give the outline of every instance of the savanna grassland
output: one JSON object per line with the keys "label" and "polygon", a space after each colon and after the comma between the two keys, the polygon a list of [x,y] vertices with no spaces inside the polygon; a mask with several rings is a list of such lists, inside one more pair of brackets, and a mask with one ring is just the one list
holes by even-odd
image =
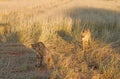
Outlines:
{"label": "savanna grassland", "polygon": [[[120,0],[19,0],[21,1],[15,0],[0,0],[0,79],[120,79]],[[53,54],[54,65],[54,69],[45,69],[47,68],[39,69],[35,68],[36,60],[36,54],[31,47],[31,44],[35,43],[41,41],[42,41],[51,52],[49,52]],[[90,29],[92,38],[91,45],[89,49],[85,53],[82,49],[81,34],[84,28]]]}

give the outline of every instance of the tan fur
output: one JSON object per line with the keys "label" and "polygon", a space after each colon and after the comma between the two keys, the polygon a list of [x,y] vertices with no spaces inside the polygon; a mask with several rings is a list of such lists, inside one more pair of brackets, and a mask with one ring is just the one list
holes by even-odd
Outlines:
{"label": "tan fur", "polygon": [[50,53],[46,55],[44,61],[46,64],[48,69],[53,68],[54,68],[54,66],[53,55]]}
{"label": "tan fur", "polygon": [[82,37],[82,44],[83,50],[87,50],[90,46],[91,40],[91,33],[89,29],[85,29],[82,33],[81,35]]}

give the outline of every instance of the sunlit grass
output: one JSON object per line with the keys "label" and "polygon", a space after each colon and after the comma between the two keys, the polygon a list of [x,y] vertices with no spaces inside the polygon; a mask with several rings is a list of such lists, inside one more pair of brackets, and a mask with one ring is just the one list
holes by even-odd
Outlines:
{"label": "sunlit grass", "polygon": [[[120,22],[119,24],[120,18],[120,13],[109,10],[102,9],[96,8],[88,8],[84,7],[80,8],[73,7],[72,9],[67,9],[60,14],[56,15],[56,14],[49,16],[49,12],[48,11],[48,15],[46,11],[47,16],[43,17],[41,17],[41,7],[39,6],[29,10],[34,11],[30,13],[18,11],[8,12],[10,13],[0,15],[2,17],[0,20],[0,40],[1,46],[7,43],[21,43],[26,46],[26,48],[17,50],[18,52],[24,51],[24,53],[30,53],[19,57],[12,57],[8,55],[4,55],[4,54],[0,56],[1,60],[0,61],[1,62],[0,67],[2,68],[3,72],[7,72],[4,70],[9,70],[9,68],[12,68],[12,64],[17,65],[19,65],[13,69],[17,71],[10,71],[7,75],[16,79],[22,78],[26,78],[39,79],[40,77],[39,73],[36,72],[34,68],[35,62],[35,53],[31,50],[30,45],[33,43],[41,41],[45,43],[45,44],[48,48],[53,54],[55,69],[50,69],[51,71],[50,77],[56,79],[56,77],[59,79],[69,79],[71,78],[76,79],[80,78],[91,79],[119,79],[120,75],[120,39]],[[84,28],[86,28],[90,29],[92,36],[92,44],[90,48],[85,52],[82,50],[81,35],[81,31],[82,32]],[[10,76],[11,72],[15,75],[14,76]],[[21,75],[16,76],[19,72]],[[28,51],[24,49],[28,49],[30,51]],[[0,51],[1,55],[3,51],[2,52]],[[23,74],[26,73],[26,75]],[[36,10],[37,7],[37,12]]]}

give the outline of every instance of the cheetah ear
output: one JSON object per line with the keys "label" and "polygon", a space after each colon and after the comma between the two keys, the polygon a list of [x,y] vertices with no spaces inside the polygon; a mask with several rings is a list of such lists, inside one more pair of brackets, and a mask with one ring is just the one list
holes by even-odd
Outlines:
{"label": "cheetah ear", "polygon": [[83,33],[91,31],[89,29],[85,29],[84,28]]}
{"label": "cheetah ear", "polygon": [[85,28],[82,32],[82,33],[86,32],[86,30]]}

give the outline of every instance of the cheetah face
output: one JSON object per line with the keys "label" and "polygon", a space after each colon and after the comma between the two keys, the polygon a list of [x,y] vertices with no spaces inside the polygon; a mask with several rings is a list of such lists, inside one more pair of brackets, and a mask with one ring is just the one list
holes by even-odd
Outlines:
{"label": "cheetah face", "polygon": [[38,43],[31,44],[31,45],[34,50],[38,52],[39,51],[40,51],[44,50],[45,46],[42,42],[38,42]]}
{"label": "cheetah face", "polygon": [[83,29],[82,36],[83,37],[84,37],[89,33],[89,29],[85,29],[84,31]]}

